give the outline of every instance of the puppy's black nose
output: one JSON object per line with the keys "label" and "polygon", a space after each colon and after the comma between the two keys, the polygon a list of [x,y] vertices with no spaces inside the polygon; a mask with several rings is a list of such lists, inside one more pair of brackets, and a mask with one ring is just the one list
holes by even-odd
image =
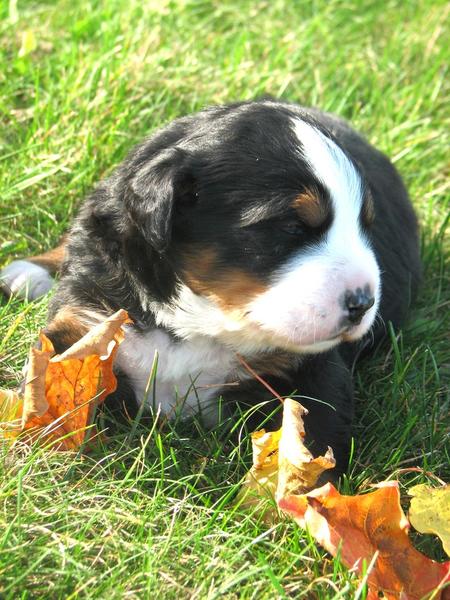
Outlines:
{"label": "puppy's black nose", "polygon": [[360,323],[364,315],[374,304],[375,300],[367,285],[364,290],[357,288],[354,291],[346,290],[344,301],[345,307],[348,311],[348,319],[352,325],[356,325]]}

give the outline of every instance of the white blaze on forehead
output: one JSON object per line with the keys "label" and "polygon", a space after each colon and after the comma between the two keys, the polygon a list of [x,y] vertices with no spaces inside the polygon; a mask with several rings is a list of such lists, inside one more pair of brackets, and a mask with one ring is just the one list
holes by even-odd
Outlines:
{"label": "white blaze on forehead", "polygon": [[360,215],[362,203],[363,187],[360,175],[352,162],[338,145],[315,127],[299,119],[293,119],[293,125],[295,133],[300,143],[300,149],[303,157],[314,174],[329,192],[333,208],[333,220],[319,251],[336,258],[340,257],[356,265],[358,263],[372,271],[373,280],[378,278],[376,263],[368,241],[360,227]]}
{"label": "white blaze on forehead", "polygon": [[336,219],[345,219],[358,223],[362,197],[362,188],[361,179],[353,164],[346,155],[337,145],[314,126],[299,119],[294,119],[294,131],[301,145],[302,154],[312,171],[322,184],[328,189],[330,193]]}

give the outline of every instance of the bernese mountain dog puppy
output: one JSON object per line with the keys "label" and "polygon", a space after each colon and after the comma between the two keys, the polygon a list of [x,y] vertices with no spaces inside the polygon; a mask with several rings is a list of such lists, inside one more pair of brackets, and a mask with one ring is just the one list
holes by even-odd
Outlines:
{"label": "bernese mountain dog puppy", "polygon": [[[420,276],[417,222],[402,180],[389,160],[339,118],[319,111],[269,99],[210,108],[192,116],[179,118],[136,147],[114,173],[88,196],[62,247],[30,261],[15,261],[2,271],[3,287],[35,297],[49,290],[51,265],[60,267],[60,280],[50,305],[50,317],[46,333],[61,353],[92,325],[122,307],[132,317],[115,363],[119,384],[118,393],[126,402],[155,403],[164,415],[200,413],[207,424],[216,423],[220,406],[230,411],[235,402],[246,408],[262,402],[268,414],[278,402],[241,364],[238,354],[282,396],[294,394],[309,411],[305,424],[310,448],[317,454],[332,446],[340,472],[347,467],[353,413],[351,371],[354,358],[384,337],[388,321],[399,327],[415,294]],[[159,355],[155,394],[145,393],[156,350]]]}

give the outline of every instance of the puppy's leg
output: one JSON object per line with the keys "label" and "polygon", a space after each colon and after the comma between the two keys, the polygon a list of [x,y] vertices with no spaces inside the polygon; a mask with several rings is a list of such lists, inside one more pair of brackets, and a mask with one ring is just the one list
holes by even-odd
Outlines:
{"label": "puppy's leg", "polygon": [[15,260],[5,267],[0,273],[0,287],[7,296],[16,295],[31,300],[36,299],[44,295],[52,288],[54,281],[52,276],[59,272],[64,258],[65,250],[65,238],[61,242],[57,247],[37,256],[31,257],[25,260]]}
{"label": "puppy's leg", "polygon": [[350,372],[340,355],[338,349],[331,352],[306,359],[299,369],[297,375],[297,397],[300,403],[308,410],[308,414],[305,418],[306,440],[310,449],[315,456],[324,454],[328,446],[332,447],[336,462],[335,470],[327,472],[332,479],[345,472],[348,466],[350,454],[353,414],[354,416],[353,397],[353,387]]}

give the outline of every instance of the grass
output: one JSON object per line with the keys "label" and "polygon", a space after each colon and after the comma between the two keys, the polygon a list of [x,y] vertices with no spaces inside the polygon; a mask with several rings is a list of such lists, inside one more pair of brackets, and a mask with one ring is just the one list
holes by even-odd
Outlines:
{"label": "grass", "polygon": [[[445,236],[449,207],[446,173],[449,143],[445,80],[450,57],[446,37],[447,2],[437,0],[394,0],[228,1],[184,0],[139,2],[135,0],[11,1],[1,4],[0,73],[0,176],[2,183],[0,214],[0,263],[52,247],[64,231],[88,189],[117,164],[136,141],[173,118],[209,104],[256,97],[266,93],[333,111],[351,120],[375,144],[392,157],[408,185],[422,225],[424,288],[407,324],[374,359],[361,365],[355,380],[358,404],[353,461],[341,489],[352,492],[396,474],[398,469],[417,466],[450,481],[449,315],[448,240]],[[287,520],[268,529],[255,514],[246,514],[231,504],[248,456],[245,447],[239,452],[220,442],[217,432],[203,433],[181,424],[162,430],[138,424],[130,440],[130,428],[122,427],[106,444],[87,457],[23,448],[11,455],[2,450],[0,461],[0,594],[2,598],[259,598],[352,598],[358,587],[354,577],[317,547],[307,534]],[[47,299],[31,304],[0,299],[0,375],[4,388],[16,385],[29,347],[45,320]],[[439,543],[428,539],[419,547],[438,559],[443,557]],[[428,480],[424,473],[399,474],[403,486]]]}

